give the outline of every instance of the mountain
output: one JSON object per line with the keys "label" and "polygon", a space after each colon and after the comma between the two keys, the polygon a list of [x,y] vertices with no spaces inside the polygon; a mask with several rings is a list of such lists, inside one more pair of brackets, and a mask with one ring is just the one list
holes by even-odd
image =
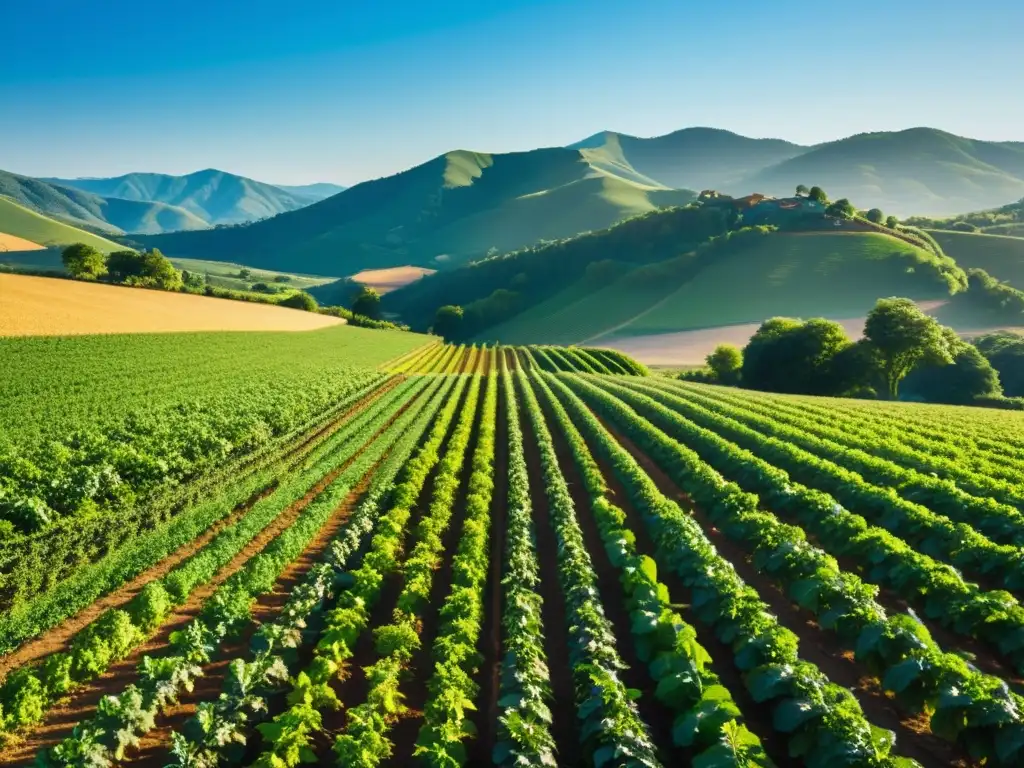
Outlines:
{"label": "mountain", "polygon": [[313,183],[304,185],[272,185],[289,193],[298,198],[308,200],[308,205],[344,191],[347,187],[342,186],[330,183]]}
{"label": "mountain", "polygon": [[[104,197],[141,202],[166,204],[189,212],[207,225],[236,224],[274,216],[280,213],[296,210],[332,194],[333,185],[308,185],[290,190],[214,169],[209,169],[182,176],[150,173],[135,173],[109,178],[64,179],[50,178],[43,181],[88,192]],[[173,230],[166,229],[128,230],[149,233]]]}
{"label": "mountain", "polygon": [[190,212],[164,203],[108,198],[83,190],[64,187],[42,180],[0,171],[0,195],[42,215],[79,227],[97,231],[105,235],[120,235],[126,232],[145,232],[150,233],[169,230],[205,229],[207,224]]}
{"label": "mountain", "polygon": [[738,184],[737,191],[754,191],[775,195],[791,194],[797,184],[821,186],[833,198],[848,198],[861,208],[877,207],[897,215],[946,215],[1001,205],[1024,196],[1024,142],[990,142],[968,139],[930,128],[915,128],[897,132],[867,133],[816,146],[801,154],[749,175]]}
{"label": "mountain", "polygon": [[347,275],[364,269],[402,265],[434,267],[455,264],[496,252],[504,252],[542,240],[568,237],[583,231],[601,229],[623,218],[692,200],[694,192],[667,188],[607,154],[562,147],[505,154],[489,154],[467,151],[453,151],[396,175],[359,184],[314,205],[246,226],[202,232],[187,232],[141,238],[143,242],[173,256],[238,261],[254,266],[317,274]]}
{"label": "mountain", "polygon": [[722,129],[695,127],[683,129],[660,137],[644,138],[608,131],[589,137],[572,147],[623,158],[632,168],[664,185],[677,188],[735,190],[737,184],[747,177],[765,168],[798,156],[811,148],[776,139],[757,139],[745,137]]}

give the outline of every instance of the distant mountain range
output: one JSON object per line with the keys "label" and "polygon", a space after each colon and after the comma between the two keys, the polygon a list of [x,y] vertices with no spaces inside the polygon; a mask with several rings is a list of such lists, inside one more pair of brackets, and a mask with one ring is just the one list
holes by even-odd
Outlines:
{"label": "distant mountain range", "polygon": [[502,252],[542,240],[569,237],[581,231],[604,228],[625,217],[691,201],[696,193],[672,188],[648,178],[608,149],[547,148],[525,152],[494,155],[467,151],[450,152],[397,175],[360,184],[306,208],[243,227],[202,232],[184,232],[141,238],[142,242],[181,257],[239,260],[256,267],[275,268],[295,265],[312,274],[348,275],[367,268],[414,265],[434,268],[461,263],[487,253]]}

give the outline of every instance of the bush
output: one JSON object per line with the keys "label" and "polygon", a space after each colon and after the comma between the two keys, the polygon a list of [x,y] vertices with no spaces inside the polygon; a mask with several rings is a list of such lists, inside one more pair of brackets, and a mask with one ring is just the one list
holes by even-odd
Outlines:
{"label": "bush", "polygon": [[772,318],[762,324],[744,350],[741,377],[745,387],[767,391],[806,394],[834,394],[849,388],[849,382],[836,380],[832,358],[852,344],[841,325],[833,321],[817,318],[805,322],[790,318]]}
{"label": "bush", "polygon": [[107,257],[95,248],[84,243],[75,243],[64,248],[61,255],[63,265],[69,274],[77,279],[90,280],[95,280],[108,272]]}
{"label": "bush", "polygon": [[740,383],[743,360],[742,352],[736,347],[728,344],[721,344],[706,358],[707,366],[718,383],[730,386],[734,386]]}
{"label": "bush", "polygon": [[317,312],[319,306],[316,300],[306,292],[299,291],[278,302],[280,306],[298,309],[310,312]]}

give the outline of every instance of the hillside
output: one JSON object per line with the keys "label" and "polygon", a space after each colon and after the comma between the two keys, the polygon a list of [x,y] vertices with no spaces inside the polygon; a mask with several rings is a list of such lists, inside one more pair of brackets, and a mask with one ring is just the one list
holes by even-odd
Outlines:
{"label": "hillside", "polygon": [[[334,194],[335,185],[310,185],[286,189],[214,169],[208,169],[182,176],[152,173],[134,173],[112,178],[64,179],[51,178],[44,181],[110,198],[150,203],[161,203],[187,211],[205,225],[234,224],[270,217],[283,212],[295,210]],[[203,227],[165,226],[165,222],[152,222],[147,228],[120,226],[127,231],[150,234]]]}
{"label": "hillside", "polygon": [[[83,242],[91,245],[104,252],[109,252],[124,248],[115,242],[36,212],[17,203],[10,199],[0,196],[0,232],[17,237],[45,246],[61,246],[76,242]],[[16,251],[15,247],[0,250]]]}
{"label": "hillside", "polygon": [[208,224],[189,211],[164,203],[104,197],[84,190],[61,186],[41,180],[0,171],[0,195],[38,213],[73,225],[112,235],[119,235],[128,232],[157,232],[169,229],[184,230],[207,228]]}
{"label": "hillside", "polygon": [[864,314],[878,298],[894,294],[926,299],[948,297],[948,287],[937,272],[934,255],[882,233],[805,233],[779,233],[724,246],[700,261],[692,254],[637,268],[609,285],[587,290],[582,281],[540,304],[478,335],[478,339],[506,343],[541,343],[574,344],[617,339],[757,322],[775,315],[845,317]]}
{"label": "hillside", "polygon": [[806,152],[809,148],[778,139],[753,139],[720,129],[694,127],[680,130],[663,136],[644,138],[608,131],[589,137],[573,147],[624,159],[635,170],[667,186],[700,190],[710,188],[726,191],[740,191],[737,185],[744,179],[761,170]]}
{"label": "hillside", "polygon": [[980,268],[1002,281],[1007,282],[1019,289],[1024,289],[1024,238],[977,233],[971,233],[931,230],[930,233],[948,255],[955,259],[962,268]]}
{"label": "hillside", "polygon": [[344,191],[347,187],[335,184],[322,182],[303,185],[286,185],[276,184],[272,185],[289,193],[296,197],[307,201],[311,204]]}
{"label": "hillside", "polygon": [[496,155],[464,151],[452,152],[394,176],[363,183],[309,207],[244,227],[144,238],[144,242],[174,256],[242,261],[252,266],[336,275],[350,274],[366,269],[408,265],[436,268],[532,244],[541,239],[556,239],[606,227],[626,217],[694,199],[693,193],[671,189],[640,177],[634,169],[589,162],[580,150],[555,148]]}
{"label": "hillside", "polygon": [[928,128],[915,128],[906,131],[862,134],[817,146],[806,152],[748,176],[740,185],[744,189],[775,195],[791,194],[797,184],[819,184],[834,198],[850,198],[863,208],[876,207],[897,215],[946,215],[1001,205],[1024,196],[1024,143],[976,141]]}

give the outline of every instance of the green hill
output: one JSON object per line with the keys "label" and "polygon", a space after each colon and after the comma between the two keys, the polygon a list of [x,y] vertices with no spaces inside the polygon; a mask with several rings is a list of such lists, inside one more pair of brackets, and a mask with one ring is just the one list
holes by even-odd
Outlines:
{"label": "green hill", "polygon": [[107,198],[147,203],[160,203],[186,211],[203,225],[199,226],[164,226],[165,222],[154,219],[146,222],[148,228],[120,226],[127,231],[151,234],[168,231],[204,228],[209,225],[236,224],[274,216],[280,213],[298,209],[334,194],[339,188],[332,185],[310,185],[286,189],[214,169],[209,169],[182,176],[152,173],[134,173],[112,178],[64,179],[53,178],[43,180],[57,185],[85,191]]}
{"label": "green hill", "polygon": [[1008,282],[1016,288],[1024,290],[1024,238],[977,233],[971,233],[931,230],[931,234],[947,254],[956,260],[963,269],[979,268],[984,270],[1001,281]]}
{"label": "green hill", "polygon": [[45,216],[21,205],[8,198],[0,197],[0,232],[17,236],[45,246],[61,246],[77,242],[87,243],[106,253],[125,247],[87,231],[76,228],[57,220]]}
{"label": "green hill", "polygon": [[914,128],[906,131],[862,134],[817,146],[804,153],[752,174],[742,181],[740,188],[775,195],[791,194],[797,184],[820,185],[834,198],[849,198],[863,208],[877,207],[898,215],[946,215],[1000,205],[1024,197],[1024,143],[976,141],[929,128]]}
{"label": "green hill", "polygon": [[524,343],[579,344],[599,337],[647,335],[760,321],[775,315],[843,317],[865,313],[880,296],[901,295],[919,299],[949,298],[949,287],[941,273],[956,270],[949,264],[940,264],[934,254],[887,235],[865,232],[776,233],[732,243],[728,242],[699,258],[696,252],[636,268],[606,286],[588,287],[582,280],[545,301],[478,335],[477,340],[519,344]]}
{"label": "green hill", "polygon": [[939,277],[935,255],[887,235],[874,233],[775,233],[756,245],[717,260],[658,303],[615,332],[620,336],[646,335],[761,321],[773,316],[841,318],[865,314],[879,298],[895,295],[921,300],[949,298],[949,286]]}
{"label": "green hill", "polygon": [[128,232],[156,232],[168,229],[196,229],[207,228],[208,224],[190,212],[164,203],[104,197],[87,191],[65,187],[42,180],[0,171],[0,195],[45,216],[63,221],[77,227],[83,227],[106,234],[119,235]]}
{"label": "green hill", "polygon": [[248,226],[144,238],[144,242],[172,256],[241,261],[252,266],[339,275],[400,264],[437,267],[529,245],[541,239],[561,238],[606,227],[628,216],[693,200],[693,192],[669,189],[624,166],[615,167],[603,161],[591,163],[580,150],[557,148],[496,155],[465,151],[452,152],[393,176],[360,184],[319,203]]}
{"label": "green hill", "polygon": [[644,138],[607,131],[595,135],[573,146],[621,158],[636,171],[667,186],[700,190],[710,188],[731,191],[745,178],[763,169],[802,154],[810,148],[777,139],[753,139],[720,129],[694,127],[683,129],[660,137]]}

